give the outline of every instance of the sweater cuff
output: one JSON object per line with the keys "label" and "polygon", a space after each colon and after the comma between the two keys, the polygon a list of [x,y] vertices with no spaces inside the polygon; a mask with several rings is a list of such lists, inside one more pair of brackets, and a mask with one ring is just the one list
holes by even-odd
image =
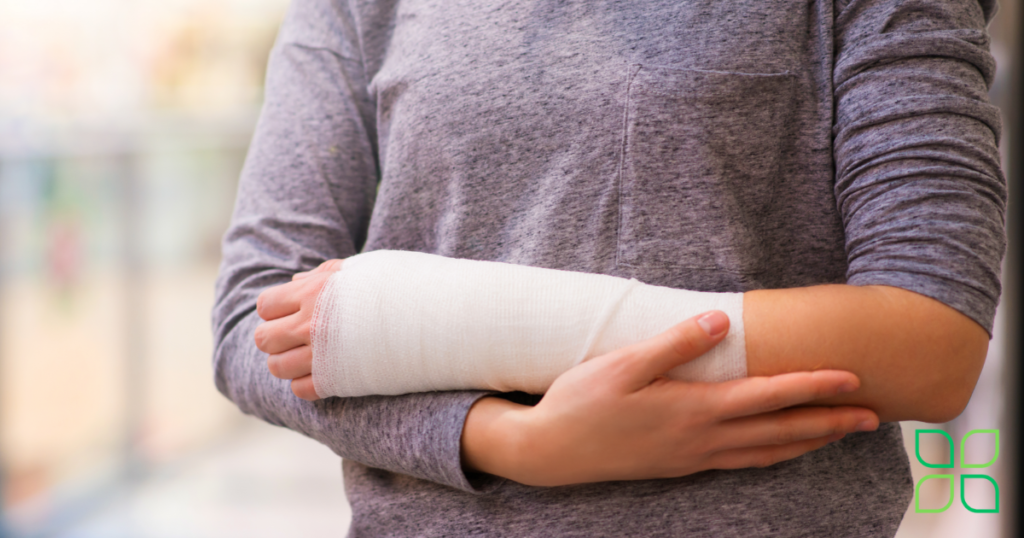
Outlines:
{"label": "sweater cuff", "polygon": [[857,286],[880,285],[902,288],[937,300],[953,308],[972,319],[984,328],[991,339],[996,307],[998,300],[969,286],[935,275],[898,271],[875,270],[859,272],[849,277],[848,284]]}

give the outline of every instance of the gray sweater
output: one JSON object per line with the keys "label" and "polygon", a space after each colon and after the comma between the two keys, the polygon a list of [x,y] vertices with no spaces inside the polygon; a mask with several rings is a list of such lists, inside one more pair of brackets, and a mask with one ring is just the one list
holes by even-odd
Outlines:
{"label": "gray sweater", "polygon": [[362,250],[399,249],[636,278],[646,283],[698,290],[732,292],[841,282],[898,286],[941,300],[990,330],[999,294],[1006,192],[997,150],[999,113],[986,99],[994,68],[985,28],[993,3],[970,0],[852,0],[650,1],[294,0],[269,61],[265,105],[244,167],[233,220],[226,235],[213,315],[216,386],[243,411],[317,439],[344,459],[345,486],[354,513],[350,536],[892,536],[912,496],[911,477],[897,423],[884,424],[877,432],[857,434],[799,458],[762,469],[705,472],[676,479],[537,488],[461,470],[458,444],[467,410],[484,392],[444,392],[303,402],[269,373],[253,339],[257,293],[327,259],[348,257]]}

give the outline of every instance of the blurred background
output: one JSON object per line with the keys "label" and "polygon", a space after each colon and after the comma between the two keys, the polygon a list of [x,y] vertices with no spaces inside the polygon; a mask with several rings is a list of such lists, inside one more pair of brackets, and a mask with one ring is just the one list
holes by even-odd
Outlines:
{"label": "blurred background", "polygon": [[[209,317],[221,238],[230,217],[238,175],[259,110],[266,59],[288,2],[281,0],[0,0],[0,537],[182,537],[343,536],[349,519],[337,458],[314,441],[244,416],[215,390],[212,380]],[[1000,513],[971,514],[958,503],[939,515],[908,512],[899,536],[1016,536],[1019,366],[1014,362],[1017,276],[1015,250],[1004,271],[1006,286],[988,361],[967,413],[947,425],[903,424],[916,480],[929,473],[914,456],[914,429],[937,428],[948,431],[957,444],[967,430],[1000,428],[1000,457],[988,471],[1000,485]],[[1001,68],[991,96],[1005,110],[1004,161],[1013,186],[1019,185],[1020,161],[1010,161],[1019,135],[1019,59],[1020,0],[1003,0],[992,29],[993,51]],[[939,434],[922,437],[922,455],[929,461],[948,461],[948,450]],[[973,504],[991,508],[995,501],[992,488],[983,484],[967,493]],[[922,506],[942,506],[945,484],[922,488]],[[992,436],[973,439],[979,453],[992,453]]]}

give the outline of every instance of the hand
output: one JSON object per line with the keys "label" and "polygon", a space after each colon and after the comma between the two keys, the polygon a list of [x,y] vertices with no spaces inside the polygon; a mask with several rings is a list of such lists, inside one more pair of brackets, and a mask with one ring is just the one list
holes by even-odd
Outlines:
{"label": "hand", "polygon": [[702,355],[723,339],[729,327],[726,315],[717,311],[684,321],[656,337],[587,361],[560,375],[536,407],[521,406],[498,398],[483,398],[469,411],[462,437],[463,460],[467,467],[535,486],[554,486],[590,482],[678,477],[710,469],[732,469],[767,466],[796,457],[843,437],[847,432],[876,430],[879,417],[871,410],[853,407],[792,407],[859,388],[859,379],[847,371],[827,370],[742,379],[723,383],[692,383],[670,380],[662,375],[674,367]]}
{"label": "hand", "polygon": [[333,259],[325,262],[312,271],[296,273],[291,282],[266,289],[257,297],[257,313],[265,322],[257,327],[254,334],[257,347],[268,354],[268,367],[272,375],[281,379],[292,379],[291,388],[294,394],[303,400],[314,401],[318,399],[312,380],[312,352],[310,336],[310,322],[317,297],[329,277],[341,268],[343,260]]}

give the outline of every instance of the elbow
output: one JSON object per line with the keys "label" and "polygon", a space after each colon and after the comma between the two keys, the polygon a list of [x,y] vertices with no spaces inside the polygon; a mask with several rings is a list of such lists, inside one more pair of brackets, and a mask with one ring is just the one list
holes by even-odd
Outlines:
{"label": "elbow", "polygon": [[241,350],[231,345],[233,342],[221,342],[215,349],[213,364],[214,383],[218,392],[237,407],[243,414],[263,418],[269,422],[276,424],[272,419],[259,415],[260,405],[259,407],[260,396],[255,390],[258,382],[252,379],[253,372],[244,364],[239,363]]}
{"label": "elbow", "polygon": [[945,423],[953,420],[963,413],[971,399],[986,359],[988,346],[988,335],[981,330],[982,335],[962,339],[947,352],[932,357],[934,372],[931,376],[923,376],[929,382],[918,388],[918,405],[913,419],[930,423]]}
{"label": "elbow", "polygon": [[876,408],[882,421],[915,420],[930,423],[943,423],[951,421],[963,413],[972,396],[986,359],[989,342],[988,332],[974,320],[957,310],[934,299],[895,288],[881,289],[897,309],[898,315],[905,323],[894,325],[900,333],[895,339],[902,342],[890,351],[889,360],[896,360],[899,366],[878,380],[880,391],[874,394],[884,404]]}
{"label": "elbow", "polygon": [[255,308],[245,307],[232,312],[225,308],[219,311],[215,310],[213,331],[214,341],[214,349],[212,357],[213,378],[216,389],[226,398],[235,404],[243,413],[252,414],[248,407],[251,385],[255,381],[251,378],[255,373],[249,363],[251,355],[260,353],[255,348],[251,335],[258,320],[255,320]]}
{"label": "elbow", "polygon": [[231,356],[230,346],[225,342],[221,341],[215,343],[215,348],[213,358],[213,375],[215,387],[219,393],[240,408],[244,412],[244,398],[239,398],[236,390],[237,386],[231,363]]}
{"label": "elbow", "polygon": [[217,391],[229,400],[234,401],[230,384],[229,385],[230,377],[227,372],[226,359],[222,354],[219,344],[215,350],[213,359],[214,383]]}
{"label": "elbow", "polygon": [[937,389],[933,395],[922,399],[922,404],[920,408],[911,419],[923,422],[939,424],[949,422],[958,417],[965,409],[970,399],[974,387],[973,383],[968,386],[961,384],[943,389]]}

